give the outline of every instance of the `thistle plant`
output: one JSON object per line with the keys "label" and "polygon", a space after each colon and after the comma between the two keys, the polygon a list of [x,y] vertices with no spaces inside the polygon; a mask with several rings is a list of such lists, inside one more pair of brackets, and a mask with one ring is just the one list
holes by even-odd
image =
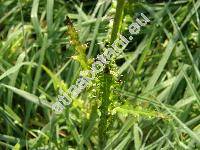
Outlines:
{"label": "thistle plant", "polygon": [[[141,1],[125,0],[86,0],[82,1],[50,0],[45,1],[39,0],[0,0],[0,7],[0,139],[0,149],[11,149],[15,150],[26,149],[46,149],[53,150],[74,149],[87,150],[106,149],[127,150],[132,149],[139,150],[143,149],[147,150],[160,149],[200,150],[199,110],[200,98],[200,75],[199,71],[200,63],[200,51],[199,47],[200,33],[200,22],[199,18],[200,10],[200,0],[167,1],[145,0]],[[119,36],[128,38],[128,43],[121,54],[109,61],[104,67],[78,95],[69,105],[63,102],[65,110],[60,114],[53,112],[51,108],[57,98],[63,98],[58,91],[61,89],[65,92],[81,78],[87,77],[92,78],[94,74],[87,75],[87,70],[91,70],[95,62],[100,61],[100,57],[106,54],[108,47],[113,47],[113,43]],[[147,23],[141,22],[140,32],[134,35],[134,22],[141,17],[142,13],[151,20]],[[65,19],[66,14],[69,18]]]}

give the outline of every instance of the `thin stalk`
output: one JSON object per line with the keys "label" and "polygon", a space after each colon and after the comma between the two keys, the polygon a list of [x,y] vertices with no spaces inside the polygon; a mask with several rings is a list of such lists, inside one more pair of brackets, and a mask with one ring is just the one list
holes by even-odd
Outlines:
{"label": "thin stalk", "polygon": [[117,34],[119,33],[121,27],[123,16],[124,8],[125,4],[125,0],[117,0],[116,14],[115,15],[113,26],[111,36],[111,41],[109,42],[113,43],[117,38]]}

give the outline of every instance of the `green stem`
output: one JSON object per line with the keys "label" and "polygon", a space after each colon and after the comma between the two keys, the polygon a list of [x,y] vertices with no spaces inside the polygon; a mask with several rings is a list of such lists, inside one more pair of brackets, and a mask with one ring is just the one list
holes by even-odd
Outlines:
{"label": "green stem", "polygon": [[125,4],[125,0],[117,0],[117,5],[116,12],[113,25],[111,37],[111,44],[117,39],[117,35],[120,30],[122,22],[124,9]]}
{"label": "green stem", "polygon": [[102,101],[101,105],[99,109],[101,113],[101,115],[99,125],[99,143],[100,149],[103,149],[105,146],[107,139],[108,135],[107,137],[108,120],[108,108],[110,104],[110,98],[109,100],[110,94],[110,89],[112,82],[112,76],[109,74],[104,74],[101,79],[100,91],[101,95],[101,101]]}
{"label": "green stem", "polygon": [[[101,98],[101,105],[99,109],[101,113],[101,115],[99,125],[99,145],[100,149],[103,149],[106,145],[106,144],[108,137],[107,133],[108,127],[108,117],[109,119],[108,109],[111,102],[109,98],[110,96],[110,90],[112,83],[112,75],[109,73],[104,73],[102,77],[100,88]],[[112,31],[110,44],[112,44],[117,38],[117,36],[120,31],[121,26],[123,17],[124,6],[125,4],[125,0],[117,0],[117,5],[116,12],[114,20],[113,27]]]}

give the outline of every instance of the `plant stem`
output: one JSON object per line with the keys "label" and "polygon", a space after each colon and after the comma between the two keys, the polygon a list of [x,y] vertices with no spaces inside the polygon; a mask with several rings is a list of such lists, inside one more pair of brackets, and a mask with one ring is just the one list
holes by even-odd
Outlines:
{"label": "plant stem", "polygon": [[99,141],[100,149],[103,149],[105,146],[107,139],[108,135],[107,137],[108,120],[108,108],[110,104],[109,95],[110,97],[110,91],[111,93],[110,89],[112,82],[112,76],[109,74],[104,74],[101,79],[100,91],[101,95],[101,101],[102,101],[101,105],[99,109],[100,109],[101,115],[99,125]]}
{"label": "plant stem", "polygon": [[110,43],[112,43],[117,39],[117,35],[120,30],[122,22],[123,17],[123,13],[125,4],[125,0],[117,0],[116,14],[115,15],[113,26],[112,30],[111,39]]}
{"label": "plant stem", "polygon": [[[106,142],[108,137],[107,133],[108,125],[108,119],[109,115],[108,114],[108,110],[110,103],[111,102],[109,98],[110,96],[110,90],[112,83],[112,75],[109,73],[107,73],[105,72],[102,77],[100,88],[101,98],[101,103],[102,101],[100,108],[99,107],[101,114],[99,125],[99,145],[100,149],[102,149],[106,146]],[[110,44],[112,44],[117,38],[117,36],[120,31],[121,26],[123,17],[124,6],[125,4],[125,0],[117,0],[117,5],[115,17],[112,31]]]}

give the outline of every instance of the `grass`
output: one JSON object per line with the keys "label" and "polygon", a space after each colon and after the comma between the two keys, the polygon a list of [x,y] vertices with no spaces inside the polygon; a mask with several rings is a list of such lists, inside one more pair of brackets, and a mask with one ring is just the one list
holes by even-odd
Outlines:
{"label": "grass", "polygon": [[[74,1],[55,0],[0,0],[0,129],[0,149],[50,149],[54,150],[69,149],[103,149],[107,150],[114,149],[120,150],[131,149],[139,150],[170,149],[177,149],[196,150],[200,148],[200,119],[199,115],[200,97],[200,28],[199,20],[200,0],[176,0],[167,2],[148,0],[143,1],[119,0]],[[98,74],[89,86],[59,115],[54,113],[51,109],[51,105],[55,102],[59,92],[59,87],[66,91],[79,77],[80,71],[90,68],[97,55],[103,53],[104,49],[113,43],[119,33],[129,38],[128,27],[142,12],[151,20],[149,24],[142,28],[139,34],[133,36],[134,38],[120,56],[108,64],[103,72]],[[70,18],[72,24],[65,24],[66,15]]]}

